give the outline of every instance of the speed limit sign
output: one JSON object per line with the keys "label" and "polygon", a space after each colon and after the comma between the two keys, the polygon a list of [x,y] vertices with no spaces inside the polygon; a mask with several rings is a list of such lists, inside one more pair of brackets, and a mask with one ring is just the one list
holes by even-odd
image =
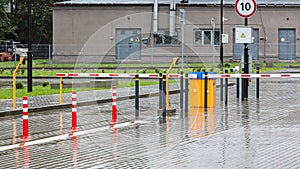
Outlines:
{"label": "speed limit sign", "polygon": [[257,6],[255,0],[236,0],[235,6],[234,6],[237,13],[239,15],[246,18],[252,16],[255,12],[257,7],[255,6]]}

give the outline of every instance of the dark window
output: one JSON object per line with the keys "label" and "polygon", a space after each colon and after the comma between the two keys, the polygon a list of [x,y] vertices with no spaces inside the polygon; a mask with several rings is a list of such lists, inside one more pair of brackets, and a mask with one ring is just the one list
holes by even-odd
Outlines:
{"label": "dark window", "polygon": [[199,29],[201,30],[194,30],[194,45],[200,46],[207,45],[219,45],[220,41],[220,31],[218,30],[208,30],[210,29],[203,30]]}
{"label": "dark window", "polygon": [[176,33],[177,35],[173,36],[169,36],[169,31],[167,30],[159,30],[159,33],[154,35],[154,42],[156,46],[176,46],[180,45],[180,43],[178,39],[178,38],[177,34],[178,36],[178,31],[176,31]]}

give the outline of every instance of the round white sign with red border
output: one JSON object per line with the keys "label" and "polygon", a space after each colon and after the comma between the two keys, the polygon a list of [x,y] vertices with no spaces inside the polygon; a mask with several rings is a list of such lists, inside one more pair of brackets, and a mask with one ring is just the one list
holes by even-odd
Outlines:
{"label": "round white sign with red border", "polygon": [[238,12],[236,13],[242,17],[246,18],[252,16],[256,11],[257,5],[255,1],[256,0],[236,0],[234,7],[236,12]]}

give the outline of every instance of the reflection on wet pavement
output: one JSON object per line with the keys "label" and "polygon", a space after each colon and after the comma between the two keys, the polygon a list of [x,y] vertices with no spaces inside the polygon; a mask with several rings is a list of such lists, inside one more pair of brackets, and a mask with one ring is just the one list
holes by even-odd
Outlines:
{"label": "reflection on wet pavement", "polygon": [[[65,139],[46,142],[29,146],[24,146],[3,151],[0,151],[0,168],[206,168],[300,168],[300,148],[298,144],[300,136],[300,104],[299,106],[300,96],[298,90],[300,83],[293,83],[291,79],[289,83],[270,83],[262,78],[261,83],[260,100],[255,99],[255,86],[250,86],[249,99],[243,102],[236,99],[235,87],[229,88],[229,94],[228,107],[220,103],[217,96],[217,107],[206,110],[192,106],[186,116],[178,112],[176,116],[167,117],[163,122],[157,117],[158,97],[140,99],[141,110],[140,115],[141,122],[137,123],[131,122],[135,118],[134,100],[118,101],[118,117],[121,122],[130,122],[121,127],[110,126],[111,112],[110,104],[104,104],[78,108],[78,125],[81,131],[85,131],[89,134],[75,135],[70,133],[71,121],[71,109],[62,110],[30,115],[30,134],[32,141],[66,134],[71,134]],[[20,139],[22,135],[22,120],[20,116],[1,118],[0,147],[23,143]],[[179,109],[179,95],[170,95],[171,107]],[[98,131],[92,129],[104,128]]]}

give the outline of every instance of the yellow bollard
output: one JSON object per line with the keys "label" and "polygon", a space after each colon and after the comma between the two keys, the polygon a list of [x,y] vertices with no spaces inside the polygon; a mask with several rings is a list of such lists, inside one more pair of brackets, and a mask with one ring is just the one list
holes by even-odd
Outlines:
{"label": "yellow bollard", "polygon": [[13,109],[16,109],[16,76],[17,72],[21,65],[21,64],[25,64],[24,59],[26,58],[22,57],[21,57],[18,64],[13,73]]}
{"label": "yellow bollard", "polygon": [[62,88],[63,90],[62,82],[63,78],[61,76],[60,78],[60,104],[62,104]]}
{"label": "yellow bollard", "polygon": [[169,77],[169,73],[170,73],[172,69],[175,64],[178,64],[179,58],[173,58],[172,62],[166,74],[166,108],[167,112],[169,109],[171,112],[175,112],[176,110],[177,109],[173,109],[171,110],[169,106],[169,80],[168,82]]}

